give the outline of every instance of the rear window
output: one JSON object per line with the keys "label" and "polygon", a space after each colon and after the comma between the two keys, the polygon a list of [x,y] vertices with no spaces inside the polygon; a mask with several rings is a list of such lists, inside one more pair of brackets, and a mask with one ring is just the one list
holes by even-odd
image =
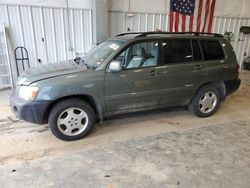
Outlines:
{"label": "rear window", "polygon": [[164,51],[164,60],[165,64],[174,63],[188,62],[192,61],[192,53],[190,40],[182,39],[171,39],[167,40],[164,40],[162,44]]}
{"label": "rear window", "polygon": [[225,57],[223,50],[219,42],[220,41],[204,40],[200,40],[203,51],[205,61],[206,60],[213,60],[224,59]]}

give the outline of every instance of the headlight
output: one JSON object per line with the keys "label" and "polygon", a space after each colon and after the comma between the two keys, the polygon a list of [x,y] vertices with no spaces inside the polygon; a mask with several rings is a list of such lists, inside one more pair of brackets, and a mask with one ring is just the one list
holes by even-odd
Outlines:
{"label": "headlight", "polygon": [[33,101],[35,98],[37,94],[39,89],[38,87],[26,86],[21,86],[18,93],[18,96],[23,99],[29,101]]}

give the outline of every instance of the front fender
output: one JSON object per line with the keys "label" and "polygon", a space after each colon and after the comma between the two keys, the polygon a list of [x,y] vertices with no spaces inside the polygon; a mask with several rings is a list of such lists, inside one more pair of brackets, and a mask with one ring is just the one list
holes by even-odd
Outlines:
{"label": "front fender", "polygon": [[60,76],[52,78],[39,81],[32,84],[32,86],[36,86],[40,88],[37,95],[35,101],[51,101],[52,105],[56,101],[58,101],[65,98],[70,97],[79,96],[77,97],[83,98],[87,96],[91,97],[95,102],[101,117],[102,119],[104,112],[105,108],[104,99],[104,71],[91,71],[91,74],[76,74]]}

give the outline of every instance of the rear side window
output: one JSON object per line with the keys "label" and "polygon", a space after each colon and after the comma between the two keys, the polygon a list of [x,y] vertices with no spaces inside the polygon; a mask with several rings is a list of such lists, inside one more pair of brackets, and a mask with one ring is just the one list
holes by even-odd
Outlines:
{"label": "rear side window", "polygon": [[162,44],[164,52],[164,62],[165,64],[174,63],[188,62],[192,61],[192,53],[190,40],[182,39],[171,39],[167,40],[164,40]]}
{"label": "rear side window", "polygon": [[220,41],[204,40],[200,40],[203,51],[205,61],[206,60],[213,60],[224,59],[225,57],[223,50],[219,42]]}
{"label": "rear side window", "polygon": [[200,48],[197,40],[192,40],[193,54],[193,60],[196,61],[202,60],[202,57]]}

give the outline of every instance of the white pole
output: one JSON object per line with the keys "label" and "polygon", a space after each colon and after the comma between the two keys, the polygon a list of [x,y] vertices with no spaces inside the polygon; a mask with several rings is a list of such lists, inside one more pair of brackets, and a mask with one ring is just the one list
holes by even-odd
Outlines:
{"label": "white pole", "polygon": [[13,89],[14,88],[13,81],[12,71],[11,66],[9,52],[8,48],[8,44],[6,34],[6,29],[4,24],[3,23],[4,37],[4,41],[6,45],[5,45],[7,57],[8,68],[9,70],[10,81],[11,89]]}

